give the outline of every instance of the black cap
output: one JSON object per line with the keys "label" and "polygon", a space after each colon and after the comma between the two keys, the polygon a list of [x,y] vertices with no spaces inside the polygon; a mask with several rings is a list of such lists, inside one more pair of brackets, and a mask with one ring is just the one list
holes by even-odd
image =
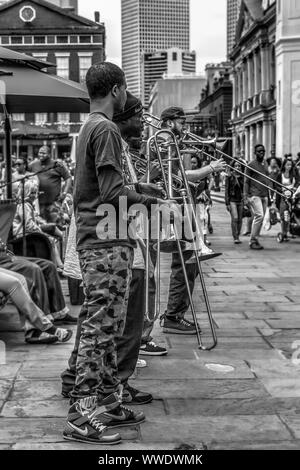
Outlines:
{"label": "black cap", "polygon": [[164,110],[161,115],[161,120],[163,121],[167,121],[168,119],[173,120],[181,118],[187,119],[184,111],[183,109],[184,108],[172,106],[174,107],[169,107]]}
{"label": "black cap", "polygon": [[143,107],[142,102],[128,91],[127,92],[127,98],[123,112],[118,113],[113,116],[113,120],[114,122],[118,122],[126,120],[140,113],[143,109]]}

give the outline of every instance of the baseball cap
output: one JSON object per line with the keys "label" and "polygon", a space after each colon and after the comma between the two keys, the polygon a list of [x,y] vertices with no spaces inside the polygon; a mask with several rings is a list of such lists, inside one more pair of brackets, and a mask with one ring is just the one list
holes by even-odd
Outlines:
{"label": "baseball cap", "polygon": [[113,116],[113,120],[114,122],[118,122],[126,120],[134,116],[139,113],[143,110],[143,107],[142,102],[128,91],[127,92],[127,98],[123,112],[118,113]]}
{"label": "baseball cap", "polygon": [[172,106],[174,107],[169,107],[164,110],[161,115],[161,119],[162,121],[166,121],[169,119],[173,120],[182,118],[186,119],[186,116],[184,110],[182,109],[184,108]]}

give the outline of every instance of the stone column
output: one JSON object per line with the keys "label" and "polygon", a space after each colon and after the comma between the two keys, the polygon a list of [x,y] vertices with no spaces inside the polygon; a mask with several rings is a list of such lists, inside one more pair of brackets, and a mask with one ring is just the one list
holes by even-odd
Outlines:
{"label": "stone column", "polygon": [[257,132],[256,136],[257,136],[256,140],[256,144],[263,144],[262,128],[262,124],[260,121],[257,125]]}
{"label": "stone column", "polygon": [[270,62],[269,45],[265,43],[262,47],[261,51],[262,69],[262,94],[263,104],[267,104],[267,103],[269,99],[270,79],[270,66],[271,68]]}
{"label": "stone column", "polygon": [[252,156],[254,152],[255,141],[255,137],[254,133],[255,129],[254,130],[254,125],[251,125],[250,128],[250,141],[249,150],[250,156]]}
{"label": "stone column", "polygon": [[249,162],[251,158],[250,153],[250,138],[249,127],[246,127],[245,130],[245,160]]}
{"label": "stone column", "polygon": [[248,88],[247,75],[247,71],[246,62],[243,63],[242,74],[243,79],[242,86],[242,94],[243,108],[243,112],[247,111],[246,110],[246,108],[245,104],[247,100],[248,94]]}
{"label": "stone column", "polygon": [[253,95],[252,88],[253,84],[252,69],[252,56],[249,56],[247,62],[247,66],[248,84],[248,100],[250,97],[251,99]]}
{"label": "stone column", "polygon": [[237,88],[237,75],[235,69],[232,74],[232,99],[233,97],[232,105],[232,109],[231,118],[234,119],[236,115],[237,96],[236,90]]}

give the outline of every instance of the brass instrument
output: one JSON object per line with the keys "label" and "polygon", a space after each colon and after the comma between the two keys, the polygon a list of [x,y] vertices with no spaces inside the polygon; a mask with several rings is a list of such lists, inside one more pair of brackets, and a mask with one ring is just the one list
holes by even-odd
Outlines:
{"label": "brass instrument", "polygon": [[[180,175],[184,185],[183,189],[179,191],[181,199],[185,208],[188,208],[185,212],[189,230],[192,233],[194,233],[193,224],[196,228],[197,233],[203,241],[202,233],[199,226],[189,183],[187,179],[177,140],[172,131],[167,129],[163,129],[156,132],[154,136],[148,140],[153,141],[156,148],[157,155],[161,166],[164,188],[167,195],[167,199],[174,199],[172,177],[173,174],[172,167],[175,161],[179,164]],[[201,255],[199,255],[199,247],[194,236],[191,243],[195,261],[197,266],[209,321],[210,328],[213,340],[211,346],[205,346],[202,341],[200,328],[197,319],[195,307],[190,287],[187,273],[186,264],[183,253],[182,240],[180,240],[177,228],[174,222],[172,228],[174,233],[178,251],[180,258],[191,309],[196,331],[199,349],[204,350],[211,350],[217,346],[217,339],[214,322],[212,315],[207,291],[201,264]],[[165,172],[165,167],[160,145],[159,139],[162,133],[168,134],[168,157],[167,161],[168,167],[168,173]],[[162,244],[159,233],[158,240],[158,248]],[[159,301],[156,301],[156,308],[159,309]],[[159,274],[159,257],[157,268]],[[215,257],[218,254],[214,254],[209,257]],[[160,250],[158,250],[158,257],[160,254]],[[151,146],[149,141],[148,146]]]}

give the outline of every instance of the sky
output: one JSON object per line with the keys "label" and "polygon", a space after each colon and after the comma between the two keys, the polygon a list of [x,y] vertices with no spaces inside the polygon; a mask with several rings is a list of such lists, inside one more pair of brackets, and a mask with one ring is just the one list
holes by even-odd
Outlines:
{"label": "sky", "polygon": [[[205,68],[205,64],[211,62],[219,62],[226,59],[226,0],[190,0],[191,10],[191,50],[197,51],[197,72],[203,72]],[[94,20],[94,11],[100,11],[100,21],[105,23],[107,40],[106,47],[107,60],[115,63],[121,66],[121,0],[79,0],[79,14]]]}

